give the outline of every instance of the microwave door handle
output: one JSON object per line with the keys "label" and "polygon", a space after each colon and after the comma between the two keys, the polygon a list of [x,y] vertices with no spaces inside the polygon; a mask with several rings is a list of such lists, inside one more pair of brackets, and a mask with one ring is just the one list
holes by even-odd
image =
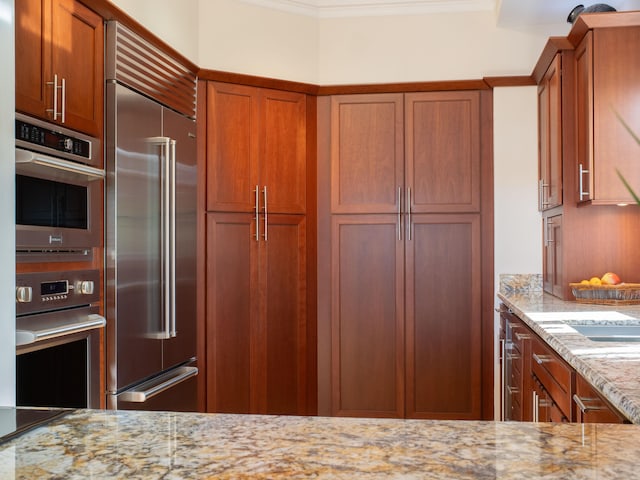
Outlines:
{"label": "microwave door handle", "polygon": [[16,149],[15,159],[16,165],[30,164],[43,166],[76,174],[87,177],[88,180],[100,180],[105,178],[105,170],[74,162],[29,151],[28,150]]}

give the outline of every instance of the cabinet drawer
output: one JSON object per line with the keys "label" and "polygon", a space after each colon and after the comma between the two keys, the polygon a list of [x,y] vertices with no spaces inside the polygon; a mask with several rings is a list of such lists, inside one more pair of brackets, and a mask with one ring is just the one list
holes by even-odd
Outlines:
{"label": "cabinet drawer", "polygon": [[571,368],[558,356],[541,342],[535,338],[531,343],[531,367],[532,371],[547,391],[555,404],[559,407],[567,418],[571,419],[571,411],[573,372]]}
{"label": "cabinet drawer", "polygon": [[576,375],[576,392],[573,398],[576,408],[576,421],[583,423],[626,423],[629,421],[613,407],[580,375]]}

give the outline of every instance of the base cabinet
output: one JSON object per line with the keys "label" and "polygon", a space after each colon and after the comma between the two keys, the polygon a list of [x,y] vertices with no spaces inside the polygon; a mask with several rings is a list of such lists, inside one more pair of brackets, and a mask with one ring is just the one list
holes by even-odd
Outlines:
{"label": "base cabinet", "polygon": [[576,378],[576,392],[573,396],[573,401],[575,405],[576,421],[582,423],[629,423],[629,421],[612,406],[582,377],[578,375]]}
{"label": "base cabinet", "polygon": [[504,305],[500,306],[501,323],[504,329],[504,373],[502,377],[503,419],[509,421],[606,423],[628,423],[627,419],[605,400],[588,382],[568,364],[519,318]]}

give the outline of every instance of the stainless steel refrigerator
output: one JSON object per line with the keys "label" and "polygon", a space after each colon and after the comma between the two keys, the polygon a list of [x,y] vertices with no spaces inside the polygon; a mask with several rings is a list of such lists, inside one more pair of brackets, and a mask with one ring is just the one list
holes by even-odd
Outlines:
{"label": "stainless steel refrigerator", "polygon": [[107,407],[122,409],[195,411],[197,407],[196,386],[197,365],[196,358],[196,122],[113,80],[107,80],[106,87],[106,239],[105,300],[107,320]]}

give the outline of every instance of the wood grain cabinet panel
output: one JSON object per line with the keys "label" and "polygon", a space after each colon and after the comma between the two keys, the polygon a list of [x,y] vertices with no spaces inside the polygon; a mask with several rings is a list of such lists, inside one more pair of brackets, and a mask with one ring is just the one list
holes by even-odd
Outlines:
{"label": "wood grain cabinet panel", "polygon": [[[22,0],[16,3],[16,54],[19,59],[16,63],[16,110],[36,116],[97,137],[102,137],[104,89],[104,30],[102,18],[76,0]],[[54,84],[56,80],[58,88],[55,92],[56,112],[54,116]]]}
{"label": "wood grain cabinet panel", "polygon": [[331,213],[395,213],[399,207],[398,189],[404,187],[404,161],[403,94],[377,94],[375,95],[353,95],[335,96],[331,98]]}
{"label": "wood grain cabinet panel", "polygon": [[238,85],[208,82],[207,133],[207,211],[232,211],[253,212],[258,201],[259,208],[264,208],[264,196],[267,195],[267,204],[269,212],[302,214],[306,212],[306,103],[304,94],[284,92]]}
{"label": "wood grain cabinet panel", "polygon": [[562,142],[562,90],[561,86],[562,54],[558,53],[548,68],[538,87],[539,137],[539,210],[546,210],[561,205],[563,201],[562,195],[563,191],[562,176],[563,171]]}
{"label": "wood grain cabinet panel", "polygon": [[329,107],[331,143],[327,160],[330,168],[331,266],[331,411],[333,415],[463,419],[482,418],[482,309],[481,238],[482,224],[480,195],[481,189],[480,93],[464,91],[332,96]]}
{"label": "wood grain cabinet panel", "polygon": [[208,82],[207,87],[206,131],[207,169],[206,189],[207,227],[206,255],[207,411],[214,412],[280,414],[311,414],[316,402],[308,383],[316,378],[309,348],[316,349],[308,343],[316,337],[308,328],[307,261],[308,249],[306,203],[307,188],[306,149],[306,95],[231,84]]}
{"label": "wood grain cabinet panel", "polygon": [[436,215],[416,214],[412,220],[412,231],[406,245],[406,360],[407,418],[441,418],[476,419],[481,417],[481,357],[481,303],[480,219],[478,215]]}
{"label": "wood grain cabinet panel", "polygon": [[405,94],[406,183],[413,213],[455,212],[478,212],[480,207],[480,103],[479,92],[434,92]]}
{"label": "wood grain cabinet panel", "polygon": [[333,387],[332,410],[333,415],[392,417],[404,417],[404,243],[398,240],[396,217],[392,215],[335,215],[332,221],[332,269],[334,273],[332,285],[332,383]]}
{"label": "wood grain cabinet panel", "polygon": [[635,189],[640,183],[640,169],[637,161],[639,148],[632,135],[627,132],[617,115],[623,119],[637,135],[640,130],[640,114],[634,100],[638,94],[638,78],[640,74],[640,59],[637,54],[640,43],[640,26],[619,28],[596,28],[588,32],[576,48],[576,124],[578,140],[577,145],[577,167],[588,170],[583,179],[585,193],[578,199],[596,204],[634,203],[633,199],[618,176],[617,171],[624,175]]}

